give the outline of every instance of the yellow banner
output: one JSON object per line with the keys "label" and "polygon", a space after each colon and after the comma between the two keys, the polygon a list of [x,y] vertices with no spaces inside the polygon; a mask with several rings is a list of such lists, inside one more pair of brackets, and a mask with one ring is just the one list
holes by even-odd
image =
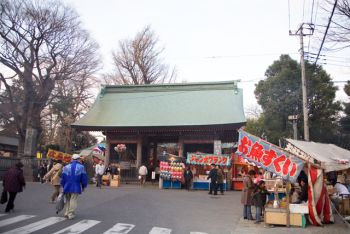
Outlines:
{"label": "yellow banner", "polygon": [[47,158],[50,158],[54,160],[61,160],[62,162],[69,163],[71,160],[72,155],[70,154],[65,153],[58,151],[50,149],[49,149],[47,153]]}

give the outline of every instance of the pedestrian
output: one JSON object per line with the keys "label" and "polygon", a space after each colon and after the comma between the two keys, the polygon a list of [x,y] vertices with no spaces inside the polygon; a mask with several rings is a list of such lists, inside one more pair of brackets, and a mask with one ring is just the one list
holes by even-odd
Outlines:
{"label": "pedestrian", "polygon": [[254,203],[256,210],[256,219],[255,223],[258,224],[262,221],[261,220],[262,212],[266,203],[266,197],[268,193],[267,189],[266,191],[265,182],[262,180],[260,180],[256,185],[253,193],[252,194],[252,202]]}
{"label": "pedestrian", "polygon": [[77,207],[77,201],[78,195],[82,193],[87,186],[87,175],[84,167],[82,164],[82,157],[78,154],[72,154],[72,162],[64,167],[63,169],[61,181],[61,185],[63,188],[63,192],[66,198],[65,209],[65,213],[64,217],[68,219],[73,219],[75,216],[75,211]]}
{"label": "pedestrian", "polygon": [[193,176],[192,172],[190,168],[190,166],[187,166],[186,170],[184,172],[185,188],[189,191],[191,187]]}
{"label": "pedestrian", "polygon": [[11,168],[5,173],[3,181],[3,185],[4,191],[8,193],[9,197],[5,210],[7,213],[14,210],[14,203],[17,193],[22,192],[25,187],[25,181],[22,168],[23,168],[23,164],[21,162],[17,162],[14,167]]}
{"label": "pedestrian", "polygon": [[252,196],[252,192],[254,191],[254,187],[253,178],[254,178],[256,173],[254,170],[250,170],[247,175],[244,175],[243,180],[243,187],[241,199],[241,202],[244,206],[243,211],[243,215],[244,219],[253,220],[252,213],[251,214]]}
{"label": "pedestrian", "polygon": [[146,177],[148,173],[147,167],[144,165],[142,165],[139,169],[139,174],[140,184],[142,187],[145,183],[146,179]]}
{"label": "pedestrian", "polygon": [[39,179],[41,183],[44,183],[44,176],[46,175],[47,171],[47,165],[44,163],[40,163],[40,166],[38,171]]}
{"label": "pedestrian", "polygon": [[218,183],[218,187],[220,190],[221,195],[224,195],[224,173],[221,167],[221,166],[218,165],[217,168],[218,180],[217,185]]}
{"label": "pedestrian", "polygon": [[95,168],[96,180],[97,184],[96,182],[96,187],[99,187],[101,190],[102,182],[102,178],[104,174],[105,170],[105,165],[104,167],[103,162],[101,159],[98,164],[97,164]]}
{"label": "pedestrian", "polygon": [[50,171],[42,178],[45,180],[49,180],[53,186],[54,187],[54,191],[51,197],[51,203],[54,203],[56,200],[60,192],[60,181],[62,173],[63,166],[61,160],[57,160],[54,164]]}
{"label": "pedestrian", "polygon": [[217,170],[215,166],[215,164],[211,164],[211,169],[207,178],[208,180],[211,179],[210,185],[210,189],[208,194],[212,194],[214,190],[214,195],[217,195],[217,186],[218,174]]}

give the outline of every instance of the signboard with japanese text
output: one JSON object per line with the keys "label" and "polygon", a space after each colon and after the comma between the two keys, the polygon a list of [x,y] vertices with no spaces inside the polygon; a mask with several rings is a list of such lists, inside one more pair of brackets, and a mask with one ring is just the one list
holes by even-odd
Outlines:
{"label": "signboard with japanese text", "polygon": [[55,160],[61,160],[62,162],[69,163],[71,160],[72,155],[68,154],[58,151],[50,149],[49,149],[47,153],[47,158],[49,158]]}
{"label": "signboard with japanese text", "polygon": [[208,165],[213,164],[223,166],[230,166],[231,164],[231,159],[230,155],[223,155],[207,154],[187,153],[187,159],[186,163],[188,164],[197,165]]}
{"label": "signboard with japanese text", "polygon": [[294,183],[304,166],[304,161],[272,144],[269,143],[255,136],[251,135],[241,130],[239,132],[239,144],[236,153],[249,161],[254,163],[265,170],[272,172],[280,176],[284,179]]}

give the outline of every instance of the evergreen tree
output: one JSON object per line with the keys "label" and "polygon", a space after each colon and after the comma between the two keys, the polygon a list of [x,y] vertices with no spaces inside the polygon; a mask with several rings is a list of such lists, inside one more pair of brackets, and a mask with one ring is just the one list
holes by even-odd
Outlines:
{"label": "evergreen tree", "polygon": [[[303,136],[303,122],[302,101],[301,78],[300,65],[288,55],[281,55],[279,60],[275,61],[265,72],[266,79],[261,81],[256,85],[255,94],[257,99],[263,110],[263,120],[268,140],[276,144],[281,137],[293,137],[292,125],[288,120],[288,115],[299,115],[298,126],[299,132],[298,136]],[[335,142],[334,138],[337,128],[337,115],[341,108],[340,103],[334,101],[337,88],[334,85],[329,75],[323,70],[321,66],[306,63],[307,93],[309,116],[310,140],[324,142]]]}

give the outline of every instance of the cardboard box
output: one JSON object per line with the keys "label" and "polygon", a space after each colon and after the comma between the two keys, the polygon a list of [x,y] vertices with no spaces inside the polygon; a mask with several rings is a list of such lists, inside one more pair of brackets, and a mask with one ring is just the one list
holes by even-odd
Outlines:
{"label": "cardboard box", "polygon": [[345,215],[350,215],[350,197],[346,197],[348,198],[342,198],[344,199],[340,200],[339,206],[339,210],[340,214]]}
{"label": "cardboard box", "polygon": [[[280,209],[266,208],[265,211],[265,217],[264,215],[265,223],[268,224],[283,225],[287,225],[287,216],[286,209]],[[306,225],[306,219],[304,214],[296,213],[290,213],[290,225],[293,226],[305,227]]]}
{"label": "cardboard box", "polygon": [[111,180],[110,185],[112,187],[119,187],[120,185],[120,181],[118,180]]}

